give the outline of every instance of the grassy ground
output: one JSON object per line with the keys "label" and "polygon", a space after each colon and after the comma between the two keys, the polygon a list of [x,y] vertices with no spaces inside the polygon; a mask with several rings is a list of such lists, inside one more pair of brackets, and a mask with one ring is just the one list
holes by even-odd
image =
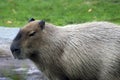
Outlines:
{"label": "grassy ground", "polygon": [[48,22],[58,25],[64,25],[68,24],[79,23],[91,21],[107,21],[114,22],[120,24],[120,0],[0,0],[0,26],[18,27],[20,27],[27,23],[27,22],[29,18],[33,17],[36,19],[42,19],[47,21]]}

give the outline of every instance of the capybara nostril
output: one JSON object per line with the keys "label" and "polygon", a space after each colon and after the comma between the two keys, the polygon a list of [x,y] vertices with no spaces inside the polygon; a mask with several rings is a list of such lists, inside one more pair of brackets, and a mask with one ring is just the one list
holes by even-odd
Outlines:
{"label": "capybara nostril", "polygon": [[20,53],[20,48],[19,47],[11,46],[10,48],[12,53]]}
{"label": "capybara nostril", "polygon": [[18,48],[14,49],[15,54],[16,53],[20,53],[20,49],[16,49]]}

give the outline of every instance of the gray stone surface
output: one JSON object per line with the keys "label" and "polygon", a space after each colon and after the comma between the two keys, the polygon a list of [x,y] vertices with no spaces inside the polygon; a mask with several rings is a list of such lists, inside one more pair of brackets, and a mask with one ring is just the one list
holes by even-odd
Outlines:
{"label": "gray stone surface", "polygon": [[11,42],[16,35],[19,30],[19,28],[10,28],[4,27],[0,27],[0,58],[3,57],[8,57],[12,56],[10,50],[9,49]]}
{"label": "gray stone surface", "polygon": [[4,27],[0,27],[0,39],[4,41],[4,39],[6,40],[10,39],[11,41],[16,35],[19,30],[19,28],[12,28]]}
{"label": "gray stone surface", "polygon": [[14,37],[15,37],[19,30],[19,28],[12,28],[0,27],[0,80],[48,80],[45,77],[36,67],[30,60],[18,60],[14,59],[11,53],[10,49],[10,45]]}

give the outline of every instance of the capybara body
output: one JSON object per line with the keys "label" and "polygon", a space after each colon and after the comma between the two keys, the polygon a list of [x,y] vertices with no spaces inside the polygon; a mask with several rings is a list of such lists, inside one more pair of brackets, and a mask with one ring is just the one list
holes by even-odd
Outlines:
{"label": "capybara body", "polygon": [[23,59],[28,58],[33,61],[40,70],[47,76],[49,80],[120,80],[120,27],[114,24],[106,22],[96,22],[86,23],[82,24],[70,25],[63,27],[57,27],[53,25],[46,23],[43,21],[39,21],[32,19],[26,26],[21,29],[20,30],[13,42],[11,46],[11,50],[14,56],[19,59]]}

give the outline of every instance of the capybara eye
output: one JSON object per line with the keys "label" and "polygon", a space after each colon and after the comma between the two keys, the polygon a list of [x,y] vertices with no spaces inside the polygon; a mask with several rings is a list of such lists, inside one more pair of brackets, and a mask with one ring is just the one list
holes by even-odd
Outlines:
{"label": "capybara eye", "polygon": [[37,33],[35,31],[31,31],[29,34],[30,37],[35,35]]}

